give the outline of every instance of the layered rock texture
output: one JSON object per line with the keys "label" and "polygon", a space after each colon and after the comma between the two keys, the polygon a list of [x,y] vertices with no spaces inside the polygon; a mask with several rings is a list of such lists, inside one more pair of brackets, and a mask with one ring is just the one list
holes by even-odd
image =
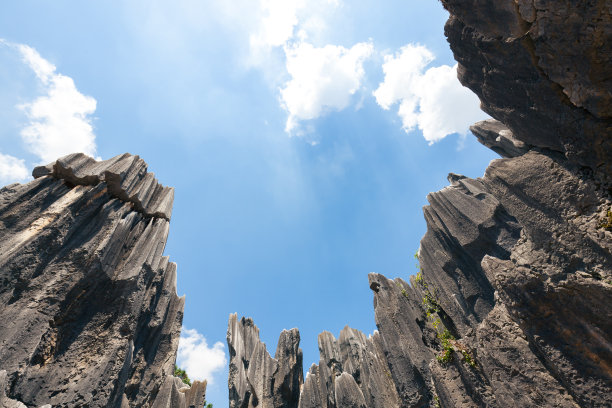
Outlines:
{"label": "layered rock texture", "polygon": [[35,407],[49,404],[54,407],[171,407],[186,407],[190,401],[199,403],[204,398],[205,384],[196,384],[190,388],[172,376],[183,314],[184,300],[176,295],[176,265],[162,255],[168,234],[174,190],[159,185],[143,160],[136,156],[125,154],[100,163],[82,154],[65,156],[50,165],[36,168],[33,173],[36,179],[28,184],[12,184],[0,190],[0,357],[0,405],[13,407]]}
{"label": "layered rock texture", "polygon": [[[370,273],[377,331],[369,337],[347,326],[336,338],[326,331],[319,336],[320,359],[304,376],[297,328],[281,333],[274,358],[269,355],[252,320],[231,315],[228,331],[230,358],[229,391],[231,408],[555,407],[611,407],[612,399],[612,6],[609,1],[493,0],[441,0],[450,15],[445,31],[459,66],[459,80],[477,94],[492,119],[472,126],[476,138],[504,158],[492,162],[480,180],[450,173],[448,187],[430,195],[424,213],[428,228],[419,248],[420,272],[408,282]],[[0,190],[0,401],[1,407],[195,407],[204,404],[205,382],[188,387],[172,375],[185,300],[176,296],[176,266],[162,255],[167,237],[174,190],[159,185],[141,158],[127,154],[100,162],[78,153],[34,170],[35,180],[25,185],[13,184]]]}
{"label": "layered rock texture", "polygon": [[[556,2],[541,0],[441,0],[451,14],[445,31],[459,65],[459,79],[480,97],[483,109],[495,118],[475,124],[471,129],[478,140],[504,158],[492,162],[480,180],[450,173],[449,186],[428,196],[429,205],[423,209],[428,228],[418,251],[421,271],[408,282],[375,274],[369,276],[378,331],[369,337],[346,326],[337,339],[326,331],[319,336],[320,363],[311,365],[296,402],[294,384],[282,399],[276,388],[276,373],[295,372],[297,343],[278,348],[275,360],[260,350],[258,331],[251,320],[231,318],[227,334],[230,347],[230,407],[288,407],[311,408],[386,407],[611,407],[612,399],[612,5],[605,1]],[[293,328],[291,339],[300,338]],[[294,357],[279,359],[278,353]]]}
{"label": "layered rock texture", "polygon": [[459,66],[459,80],[479,96],[483,110],[506,125],[516,139],[528,145],[564,154],[568,161],[584,166],[605,177],[609,183],[612,175],[612,86],[610,62],[612,53],[612,9],[609,1],[586,0],[562,2],[547,0],[440,0],[451,15],[445,27],[445,32]]}

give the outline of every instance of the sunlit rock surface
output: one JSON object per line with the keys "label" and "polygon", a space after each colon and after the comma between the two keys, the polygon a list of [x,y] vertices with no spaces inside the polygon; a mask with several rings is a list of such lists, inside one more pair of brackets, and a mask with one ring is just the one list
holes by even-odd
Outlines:
{"label": "sunlit rock surface", "polygon": [[[4,400],[18,401],[29,407],[50,404],[54,407],[186,406],[185,393],[190,389],[172,376],[183,314],[184,300],[176,295],[176,265],[162,255],[168,234],[173,195],[173,189],[159,185],[143,160],[136,156],[125,154],[100,163],[82,154],[74,154],[34,170],[35,181],[25,184],[12,184],[0,190],[0,359],[0,368],[6,373],[2,388]],[[192,399],[204,398],[205,384]]]}
{"label": "sunlit rock surface", "polygon": [[259,330],[254,324],[252,320],[243,318],[240,321],[234,313],[230,318],[227,335],[230,356],[229,381],[230,408],[273,407],[281,407],[285,408],[297,406],[303,377],[302,364],[302,351],[299,347],[300,338],[297,329],[286,330],[281,333],[274,358],[269,355],[265,345],[259,338]]}

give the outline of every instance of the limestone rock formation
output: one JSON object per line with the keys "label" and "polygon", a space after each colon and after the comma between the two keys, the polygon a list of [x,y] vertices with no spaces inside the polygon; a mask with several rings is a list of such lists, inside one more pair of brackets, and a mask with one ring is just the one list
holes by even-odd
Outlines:
{"label": "limestone rock formation", "polygon": [[[0,357],[2,399],[20,402],[29,407],[49,404],[55,407],[87,406],[92,407],[160,406],[185,407],[187,387],[172,377],[185,300],[176,296],[176,265],[162,255],[168,234],[174,190],[159,185],[143,160],[136,156],[125,154],[106,161],[98,162],[82,154],[73,154],[34,170],[35,180],[23,185],[13,184],[0,189]],[[203,399],[206,385],[198,387],[196,399]]]}
{"label": "limestone rock formation", "polygon": [[481,98],[482,108],[494,118],[471,127],[478,140],[504,158],[492,161],[482,178],[472,179],[449,173],[449,186],[428,196],[429,205],[423,209],[427,227],[418,254],[421,271],[408,283],[400,279],[391,280],[377,273],[369,276],[378,331],[369,337],[346,327],[337,340],[327,331],[319,335],[320,362],[309,369],[297,406],[301,408],[380,407],[612,407],[612,153],[612,6],[606,1],[555,2],[547,0],[441,0],[450,13],[445,31],[459,65],[458,78]]}
{"label": "limestone rock formation", "polygon": [[[428,196],[429,205],[423,209],[428,228],[418,251],[421,271],[408,282],[370,273],[377,329],[370,337],[346,326],[337,339],[326,331],[319,336],[320,361],[311,366],[304,381],[298,329],[281,333],[274,358],[269,355],[252,320],[231,315],[227,337],[230,353],[229,395],[231,408],[558,407],[612,407],[612,114],[612,7],[609,1],[493,0],[440,0],[451,15],[444,29],[459,66],[459,80],[479,96],[483,109],[494,118],[471,127],[478,140],[501,155],[478,180],[450,173],[449,186]],[[5,407],[195,407],[204,403],[206,382],[185,386],[173,373],[185,299],[176,296],[176,265],[163,255],[171,215],[173,189],[160,186],[139,157],[126,154],[101,162],[76,153],[34,170],[34,182],[5,186],[0,192],[0,404]]]}
{"label": "limestone rock formation", "polygon": [[459,80],[479,96],[483,110],[509,128],[516,139],[527,144],[563,154],[570,161],[590,168],[610,182],[612,175],[612,82],[610,78],[610,56],[612,52],[612,14],[609,1],[584,0],[561,3],[549,0],[440,0],[451,15],[444,29],[458,65]]}
{"label": "limestone rock formation", "polygon": [[302,380],[302,352],[299,346],[300,337],[297,329],[286,330],[281,333],[274,358],[269,355],[265,345],[259,338],[259,329],[254,325],[253,320],[242,318],[239,322],[235,313],[230,318],[227,335],[230,357],[229,382],[230,408],[249,408],[253,407],[272,408],[288,408],[297,406]]}
{"label": "limestone rock formation", "polygon": [[525,143],[515,138],[510,130],[499,121],[492,119],[482,121],[478,122],[470,127],[471,132],[476,136],[480,143],[491,149],[502,157],[507,158],[519,156],[527,152],[529,148]]}

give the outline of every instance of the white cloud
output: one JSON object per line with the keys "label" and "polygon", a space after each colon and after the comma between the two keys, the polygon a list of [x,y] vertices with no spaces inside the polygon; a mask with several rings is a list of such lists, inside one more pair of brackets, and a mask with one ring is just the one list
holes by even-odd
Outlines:
{"label": "white cloud", "polygon": [[280,91],[281,102],[284,108],[288,111],[289,115],[286,125],[286,131],[290,132],[295,129],[299,121],[317,118],[327,110],[341,110],[347,107],[352,97],[361,87],[364,75],[363,62],[373,54],[373,45],[369,43],[359,43],[348,49],[342,46],[328,45],[321,48],[317,48],[307,42],[301,42],[296,45],[285,47],[287,59],[286,64],[287,70],[291,78]]}
{"label": "white cloud", "polygon": [[251,3],[256,5],[251,11],[252,17],[251,23],[244,24],[249,32],[250,55],[247,59],[249,66],[260,68],[275,87],[282,83],[279,88],[281,105],[289,113],[285,130],[290,134],[303,133],[307,126],[295,131],[301,121],[314,119],[329,111],[341,110],[347,107],[351,101],[351,96],[361,88],[364,75],[363,63],[373,52],[373,45],[369,43],[357,43],[349,49],[338,45],[329,44],[324,40],[330,15],[342,5],[342,0],[260,0]]}
{"label": "white cloud", "polygon": [[181,333],[178,350],[177,359],[177,365],[186,371],[189,377],[196,380],[207,380],[209,384],[214,384],[214,373],[224,368],[227,362],[226,356],[223,343],[217,342],[211,347],[209,347],[205,337],[194,329],[188,329],[183,327]]}
{"label": "white cloud", "polygon": [[297,38],[304,40],[311,36],[315,36],[326,28],[325,16],[341,5],[340,0],[259,0],[258,5],[258,11],[255,16],[257,22],[250,36],[250,43],[252,51],[256,54],[267,48],[284,46]]}
{"label": "white cloud", "polygon": [[36,155],[45,163],[50,162],[64,155],[75,152],[81,152],[94,156],[96,152],[95,138],[90,115],[94,113],[96,108],[96,100],[79,92],[71,78],[56,72],[56,67],[48,61],[41,57],[36,50],[26,45],[18,44],[16,48],[22,56],[23,60],[33,71],[41,83],[46,94],[37,98],[33,101],[19,106],[26,114],[30,121],[28,125],[21,131],[21,136],[29,151]]}
{"label": "white cloud", "polygon": [[293,36],[294,27],[298,24],[297,13],[298,9],[302,7],[302,1],[296,0],[261,0],[260,5],[263,16],[262,16],[259,26],[255,32],[251,34],[250,38],[251,48],[282,46]]}
{"label": "white cloud", "polygon": [[399,102],[398,114],[402,121],[402,126],[407,133],[418,127],[427,141],[431,144],[453,133],[465,135],[471,124],[488,116],[480,110],[477,96],[461,85],[457,78],[457,65],[451,67],[447,65],[425,69],[434,59],[434,55],[424,46],[410,44],[403,47],[394,55],[387,55],[383,64],[384,80],[374,93],[377,102],[382,108],[387,109]]}
{"label": "white cloud", "polygon": [[0,185],[4,185],[15,182],[19,182],[24,181],[29,177],[29,173],[26,167],[23,159],[19,159],[12,156],[0,153]]}
{"label": "white cloud", "polygon": [[[199,55],[192,55],[194,39],[211,34],[202,27],[212,26],[231,44],[232,56],[236,57],[231,69],[244,70],[257,69],[270,88],[279,91],[279,102],[289,112],[289,129],[294,127],[300,120],[314,119],[327,110],[342,109],[349,105],[351,95],[359,88],[363,74],[361,61],[352,62],[353,67],[347,66],[359,51],[371,54],[371,45],[358,44],[348,49],[335,45],[329,45],[328,34],[337,28],[329,23],[343,4],[342,0],[210,0],[206,2],[195,0],[178,0],[180,7],[169,7],[163,0],[141,1],[126,6],[131,14],[137,14],[146,27],[144,38],[147,44],[155,44],[155,53],[162,49],[167,53],[178,54],[181,60],[198,60]],[[318,88],[313,91],[321,93],[333,85],[317,86],[327,81],[330,74],[340,82],[337,86],[339,93],[332,94],[332,100],[326,105],[323,101],[313,99],[300,103],[301,92],[298,88],[315,83]],[[320,77],[305,78],[296,65],[303,62],[319,70]],[[307,53],[317,59],[312,61],[305,61]],[[141,18],[142,10],[146,4],[145,16]],[[143,33],[140,24],[137,31]],[[344,75],[340,70],[345,69]]]}

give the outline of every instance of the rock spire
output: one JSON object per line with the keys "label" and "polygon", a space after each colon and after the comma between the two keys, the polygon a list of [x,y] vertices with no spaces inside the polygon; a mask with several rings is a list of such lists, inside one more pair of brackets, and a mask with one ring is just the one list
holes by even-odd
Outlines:
{"label": "rock spire", "polygon": [[159,185],[143,160],[136,156],[126,154],[101,162],[81,154],[72,154],[33,171],[35,180],[23,185],[13,184],[0,189],[0,315],[2,319],[0,334],[0,383],[3,405],[70,407],[80,406],[99,407],[186,407],[187,399],[203,399],[206,384],[198,384],[190,389],[172,375],[183,314],[184,300],[176,295],[176,267],[163,253],[168,233],[174,189]]}

